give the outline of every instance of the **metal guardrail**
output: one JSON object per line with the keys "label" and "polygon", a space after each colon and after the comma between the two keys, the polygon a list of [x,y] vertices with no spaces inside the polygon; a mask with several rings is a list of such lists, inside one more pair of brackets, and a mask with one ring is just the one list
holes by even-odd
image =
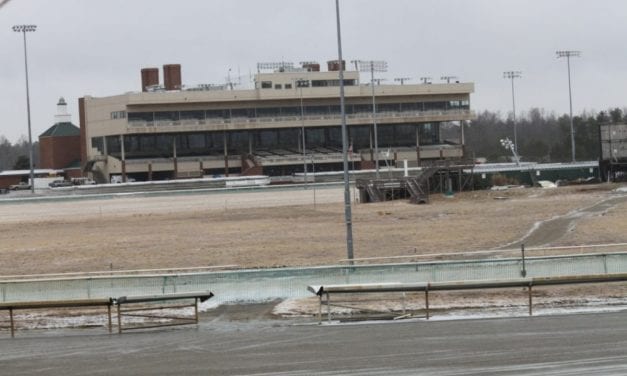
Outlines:
{"label": "metal guardrail", "polygon": [[527,253],[529,257],[529,252],[538,253],[542,253],[542,256],[547,256],[547,254],[554,254],[560,251],[571,251],[567,254],[573,255],[575,250],[582,254],[584,250],[594,249],[621,248],[627,248],[627,243],[613,243],[611,244],[595,244],[575,246],[539,247],[526,247],[523,245],[518,249],[493,249],[457,252],[459,251],[408,255],[386,256],[348,259],[341,259],[337,262],[344,263],[354,263],[376,261],[383,261],[412,260],[427,259],[431,258],[436,259],[445,257],[466,256],[470,256],[501,255],[510,254],[514,255]]}
{"label": "metal guardrail", "polygon": [[[482,289],[495,289],[521,287],[528,289],[528,302],[529,316],[533,314],[532,306],[533,302],[532,287],[537,286],[548,286],[572,284],[605,283],[627,281],[627,272],[617,274],[595,275],[566,276],[525,278],[499,280],[471,281],[457,281],[406,283],[358,284],[334,285],[309,285],[307,290],[319,296],[318,321],[322,323],[322,305],[327,305],[327,319],[331,322],[331,309],[330,294],[337,294],[384,293],[391,292],[425,292],[425,318],[430,319],[429,302],[429,292],[436,291],[448,291]],[[322,296],[327,297],[324,303]]]}
{"label": "metal guardrail", "polygon": [[[221,293],[210,301],[215,305],[242,302],[258,302],[278,299],[301,298],[309,296],[306,286],[316,284],[345,284],[429,281],[433,282],[457,280],[498,280],[520,278],[522,273],[522,259],[509,257],[480,260],[432,261],[424,262],[360,265],[347,265],[214,271],[200,272],[154,273],[141,275],[87,276],[0,280],[0,301],[25,301],[106,298],[111,296],[180,293],[209,290]],[[526,277],[548,277],[552,276],[627,273],[627,252],[615,253],[568,255],[541,257],[530,257],[526,259]]]}
{"label": "metal guardrail", "polygon": [[[12,339],[14,338],[16,329],[14,311],[21,310],[67,308],[107,307],[108,331],[112,333],[112,318],[111,307],[116,304],[117,310],[118,334],[124,330],[154,328],[168,326],[198,324],[198,303],[207,301],[215,295],[209,291],[199,291],[186,293],[143,296],[124,296],[116,298],[82,299],[37,301],[0,302],[0,311],[5,310],[9,312],[9,327]],[[185,308],[194,308],[194,317],[154,315],[140,312],[150,312],[155,310],[174,309],[182,309]],[[143,306],[139,308],[123,309],[122,305],[159,302],[194,299],[194,304],[159,306]],[[140,325],[124,328],[122,320],[123,316],[163,320],[169,320],[147,325]]]}
{"label": "metal guardrail", "polygon": [[[198,309],[198,303],[207,301],[215,295],[211,292],[196,292],[176,294],[172,294],[141,296],[125,296],[115,299],[114,303],[117,307],[118,333],[122,333],[125,330],[132,330],[173,326],[196,324],[199,322]],[[164,305],[122,309],[123,305],[144,303],[163,302],[186,300],[194,299],[194,304]],[[160,311],[186,308],[194,308],[194,314],[192,317],[186,316],[176,316],[168,314],[163,314],[159,315],[152,313],[156,310]],[[155,320],[159,320],[155,323],[145,324],[123,327],[123,317],[136,317]],[[160,320],[168,320],[165,322]]]}

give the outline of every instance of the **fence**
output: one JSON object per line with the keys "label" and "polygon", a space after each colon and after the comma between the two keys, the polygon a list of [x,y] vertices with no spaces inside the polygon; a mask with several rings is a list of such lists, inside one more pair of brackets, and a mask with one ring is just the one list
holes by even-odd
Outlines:
{"label": "fence", "polygon": [[[319,267],[200,272],[159,274],[110,276],[61,277],[44,279],[0,280],[0,302],[106,298],[111,296],[168,294],[207,290],[215,292],[216,296],[212,301],[218,304],[227,303],[263,301],[278,299],[308,297],[307,286],[317,284],[352,284],[398,282],[403,283],[472,280],[514,279],[521,277],[522,261],[517,258],[463,261],[429,262],[378,265],[329,266]],[[576,276],[581,275],[623,273],[627,272],[627,253],[607,253],[526,258],[526,277]]]}

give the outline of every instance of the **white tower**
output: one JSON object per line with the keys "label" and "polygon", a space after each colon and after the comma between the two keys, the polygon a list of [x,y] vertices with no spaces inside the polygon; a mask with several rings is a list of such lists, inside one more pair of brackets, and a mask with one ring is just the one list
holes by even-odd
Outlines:
{"label": "white tower", "polygon": [[62,96],[57,104],[57,113],[54,118],[55,124],[62,123],[71,123],[71,116],[67,111],[67,104]]}

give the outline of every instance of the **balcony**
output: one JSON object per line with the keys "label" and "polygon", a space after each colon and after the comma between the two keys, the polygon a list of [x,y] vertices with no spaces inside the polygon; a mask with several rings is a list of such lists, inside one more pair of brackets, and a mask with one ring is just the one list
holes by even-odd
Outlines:
{"label": "balcony", "polygon": [[[341,114],[324,114],[322,115],[288,116],[266,117],[242,117],[226,119],[222,118],[202,119],[141,121],[129,121],[127,130],[135,133],[168,132],[226,130],[238,130],[272,128],[288,128],[301,127],[304,123],[305,127],[336,126],[341,124]],[[446,110],[410,111],[380,112],[376,114],[377,123],[395,124],[410,123],[470,120],[475,117],[474,112],[466,109]],[[373,115],[370,111],[346,115],[347,125],[371,124],[373,120]]]}

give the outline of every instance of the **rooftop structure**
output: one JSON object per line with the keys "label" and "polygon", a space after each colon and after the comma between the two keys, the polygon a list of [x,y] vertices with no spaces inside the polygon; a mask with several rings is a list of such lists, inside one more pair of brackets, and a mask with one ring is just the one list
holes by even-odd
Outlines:
{"label": "rooftop structure", "polygon": [[[290,175],[304,170],[333,171],[342,169],[339,93],[339,69],[347,65],[330,60],[327,71],[320,71],[320,63],[304,62],[297,66],[291,63],[259,63],[253,89],[238,89],[231,83],[220,85],[201,85],[187,89],[176,80],[181,77],[180,66],[168,65],[163,69],[174,70],[175,83],[169,82],[167,88],[156,85],[146,87],[146,83],[155,83],[153,68],[151,81],[144,78],[142,85],[144,91],[99,98],[88,96],[79,99],[82,162],[84,170],[100,181],[108,181],[115,175],[142,180],[170,179],[183,177],[245,175]],[[462,123],[474,118],[469,106],[473,83],[415,84],[382,84],[374,86],[379,155],[375,155],[373,128],[372,91],[370,84],[361,84],[358,71],[345,71],[344,76],[351,165],[356,169],[372,169],[377,158],[381,165],[395,165],[407,159],[412,167],[433,160],[464,158],[464,139]],[[456,135],[444,137],[440,126],[445,123],[453,125]]]}

